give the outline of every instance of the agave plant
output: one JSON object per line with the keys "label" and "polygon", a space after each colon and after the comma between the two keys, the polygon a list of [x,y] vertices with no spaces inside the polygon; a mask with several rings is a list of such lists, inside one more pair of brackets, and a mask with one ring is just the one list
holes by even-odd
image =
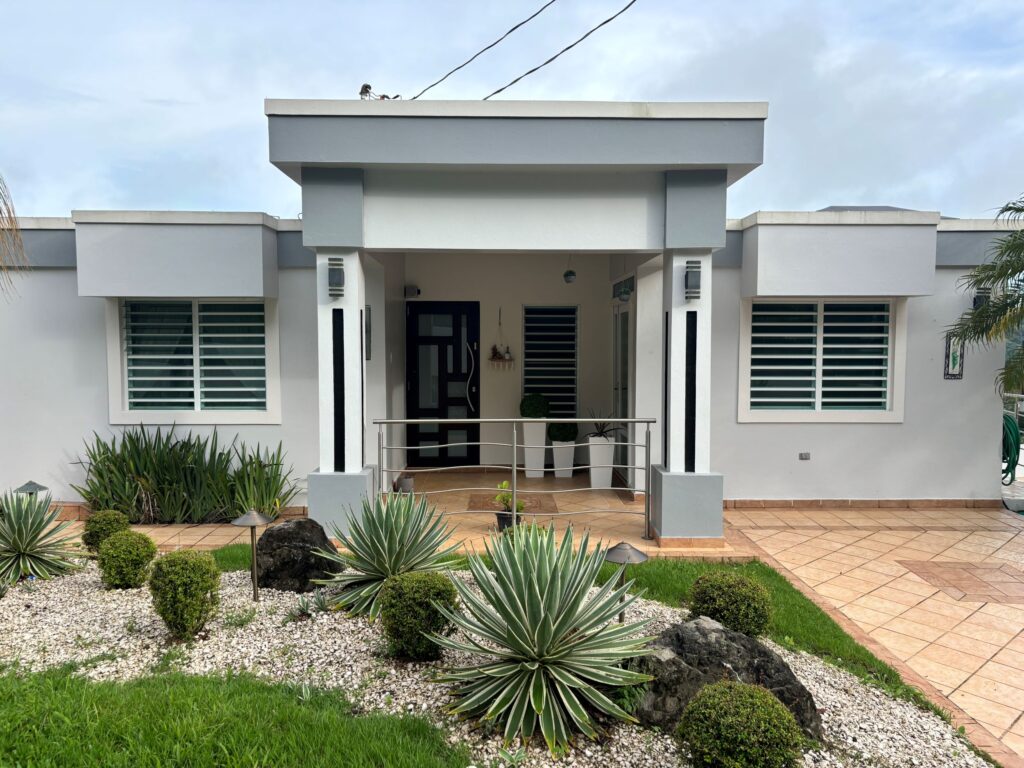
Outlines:
{"label": "agave plant", "polygon": [[316,550],[321,556],[348,569],[318,583],[341,588],[341,592],[333,598],[333,606],[343,608],[355,614],[367,614],[374,620],[380,613],[379,595],[385,579],[404,573],[442,570],[450,564],[443,561],[458,548],[461,542],[442,548],[452,532],[433,507],[428,507],[424,497],[417,501],[413,494],[389,493],[382,498],[378,494],[372,503],[364,497],[361,518],[350,520],[351,534],[345,534],[335,527],[334,535],[347,551],[336,552]]}
{"label": "agave plant", "polygon": [[465,615],[439,608],[468,638],[433,636],[433,640],[443,647],[488,657],[482,664],[446,670],[440,680],[456,683],[454,713],[494,721],[503,728],[506,746],[518,734],[525,746],[538,728],[553,755],[567,746],[574,731],[595,739],[599,733],[591,712],[626,721],[635,720],[603,692],[615,687],[642,684],[652,678],[621,667],[622,661],[646,654],[647,637],[637,637],[647,621],[613,625],[614,616],[638,598],[628,594],[632,581],[616,589],[617,576],[591,595],[606,549],[600,545],[588,552],[589,535],[583,535],[578,551],[574,551],[571,528],[558,546],[553,527],[545,529],[532,525],[517,527],[512,534],[494,538],[485,547],[493,562],[493,573],[479,556],[470,557],[469,566],[481,595],[464,582],[452,579],[465,607]]}
{"label": "agave plant", "polygon": [[74,567],[71,557],[76,556],[75,537],[62,535],[71,523],[65,522],[54,525],[58,514],[56,509],[50,510],[51,500],[49,495],[42,497],[32,494],[16,494],[8,492],[4,494],[2,501],[3,514],[0,518],[0,583],[10,584],[25,576],[44,578],[60,575]]}

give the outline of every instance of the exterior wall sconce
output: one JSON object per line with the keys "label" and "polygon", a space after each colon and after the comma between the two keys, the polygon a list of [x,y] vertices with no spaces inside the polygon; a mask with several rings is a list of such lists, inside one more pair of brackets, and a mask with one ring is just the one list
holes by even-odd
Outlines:
{"label": "exterior wall sconce", "polygon": [[[648,556],[643,552],[626,542],[621,542],[606,551],[605,556],[605,561],[611,563],[623,565],[643,563],[648,560]],[[618,586],[620,588],[625,585],[626,567],[621,570]],[[620,624],[625,624],[625,611],[623,610],[619,616]],[[620,602],[624,602],[623,598]]]}
{"label": "exterior wall sconce", "polygon": [[700,299],[701,291],[701,270],[700,261],[687,261],[684,272],[684,299],[689,300]]}
{"label": "exterior wall sconce", "polygon": [[250,531],[252,561],[251,566],[251,578],[253,590],[253,602],[259,602],[257,566],[257,545],[256,528],[270,524],[272,519],[251,508],[248,512],[233,520],[231,524],[241,527],[248,527]]}
{"label": "exterior wall sconce", "polygon": [[977,310],[986,305],[991,300],[991,288],[979,288],[974,295],[972,305],[974,310]]}

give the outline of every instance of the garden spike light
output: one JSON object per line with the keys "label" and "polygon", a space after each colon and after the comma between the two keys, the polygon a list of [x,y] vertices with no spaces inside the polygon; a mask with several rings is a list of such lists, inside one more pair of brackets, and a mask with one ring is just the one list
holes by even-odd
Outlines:
{"label": "garden spike light", "polygon": [[256,527],[270,525],[272,519],[251,508],[248,512],[233,520],[231,524],[241,527],[246,527],[250,528],[251,548],[251,576],[253,592],[253,600],[257,603],[259,599],[258,588],[257,563],[257,544]]}

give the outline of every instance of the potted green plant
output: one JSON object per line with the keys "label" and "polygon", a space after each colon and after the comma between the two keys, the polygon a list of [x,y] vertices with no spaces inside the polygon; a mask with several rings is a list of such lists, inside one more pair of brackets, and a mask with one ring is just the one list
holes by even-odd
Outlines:
{"label": "potted green plant", "polygon": [[548,427],[548,436],[551,440],[554,474],[556,478],[567,478],[572,477],[574,461],[575,445],[578,435],[578,425],[574,423],[551,423]]}
{"label": "potted green plant", "polygon": [[596,416],[592,410],[590,414],[594,424],[594,430],[588,434],[590,475],[590,482],[591,488],[609,488],[612,484],[612,467],[617,434],[621,430],[614,426],[608,418]]}
{"label": "potted green plant", "polygon": [[[502,532],[509,527],[513,525],[514,520],[512,512],[512,495],[509,491],[510,487],[509,481],[503,481],[496,486],[500,492],[495,496],[495,501],[499,503],[503,508],[503,512],[497,512],[496,516],[498,531]],[[525,505],[523,501],[517,499],[515,507],[517,515],[521,515]]]}
{"label": "potted green plant", "polygon": [[[523,423],[523,435],[525,474],[527,478],[539,478],[544,476],[546,448],[546,426],[542,421]],[[531,419],[547,419],[550,414],[550,404],[546,397],[537,393],[533,393],[523,396],[520,405],[520,414],[522,418]]]}

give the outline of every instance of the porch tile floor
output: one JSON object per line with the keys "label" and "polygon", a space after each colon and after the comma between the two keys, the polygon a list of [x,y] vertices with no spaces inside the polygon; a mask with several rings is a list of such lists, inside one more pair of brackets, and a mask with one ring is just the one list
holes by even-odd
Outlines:
{"label": "porch tile floor", "polygon": [[1011,753],[1004,765],[1024,765],[1024,671],[1024,516],[997,508],[851,509],[726,509],[726,523],[748,539],[802,589],[878,649],[913,676],[919,676],[933,688],[940,706],[959,708]]}

